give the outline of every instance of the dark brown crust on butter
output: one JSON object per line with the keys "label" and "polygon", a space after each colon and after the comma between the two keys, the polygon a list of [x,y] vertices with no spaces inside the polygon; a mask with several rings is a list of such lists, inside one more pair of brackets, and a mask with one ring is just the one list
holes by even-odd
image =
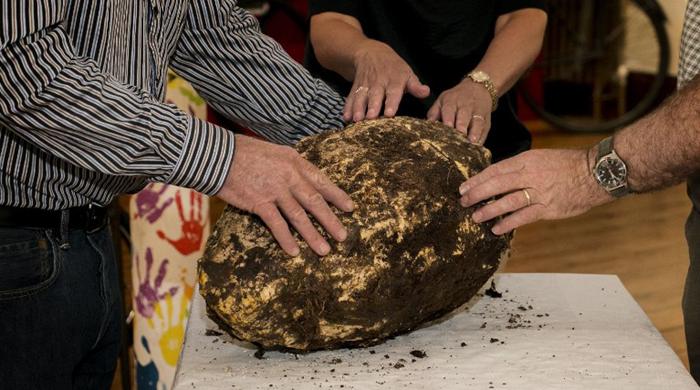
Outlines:
{"label": "dark brown crust on butter", "polygon": [[353,198],[357,209],[351,214],[338,214],[350,234],[343,244],[330,240],[333,249],[327,257],[319,258],[303,243],[301,255],[291,258],[284,254],[260,220],[255,216],[229,207],[217,223],[200,264],[200,290],[207,303],[209,314],[223,329],[236,338],[254,343],[263,348],[305,352],[314,350],[373,345],[395,335],[404,333],[453,310],[469,300],[496,270],[509,248],[510,236],[498,237],[490,233],[490,225],[473,224],[470,217],[472,210],[459,206],[458,184],[488,166],[489,153],[486,149],[472,145],[452,129],[438,123],[406,118],[397,118],[361,122],[346,129],[303,139],[296,147],[299,152],[318,167]]}

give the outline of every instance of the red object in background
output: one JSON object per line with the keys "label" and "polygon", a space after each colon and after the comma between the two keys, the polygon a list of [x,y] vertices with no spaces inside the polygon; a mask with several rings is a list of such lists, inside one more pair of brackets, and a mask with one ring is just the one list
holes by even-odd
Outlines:
{"label": "red object in background", "polygon": [[[303,63],[305,48],[307,37],[308,0],[275,0],[267,2],[271,5],[268,14],[260,16],[262,31],[277,41],[294,60],[300,63]],[[258,137],[258,135],[248,129],[242,127],[231,121],[209,107],[207,107],[207,119],[211,122],[216,124],[250,136]]]}
{"label": "red object in background", "polygon": [[[531,70],[525,74],[524,78],[522,79],[518,88],[525,88],[531,96],[539,105],[541,107],[544,101],[543,74],[543,68],[533,66]],[[524,121],[540,119],[539,117],[530,107],[525,101],[519,92],[517,95],[517,114],[520,119]],[[541,59],[541,53],[536,60],[535,63]]]}
{"label": "red object in background", "polygon": [[[288,0],[286,1],[274,1],[271,9],[272,13],[265,22],[263,32],[276,40],[290,55],[294,59],[298,62],[302,63],[304,58],[304,54],[307,37],[306,28],[308,20],[308,0]],[[274,5],[274,3],[285,3],[289,8],[283,10]],[[296,13],[296,16],[291,16],[285,13],[290,11]],[[298,25],[300,21],[304,21],[303,26]]]}
{"label": "red object in background", "polygon": [[[526,78],[522,80],[520,85],[516,88],[525,88],[533,98],[537,102],[541,105],[544,99],[544,92],[541,73],[540,75],[532,73]],[[517,114],[520,120],[525,121],[530,121],[539,119],[538,114],[533,111],[519,92],[517,95]]]}

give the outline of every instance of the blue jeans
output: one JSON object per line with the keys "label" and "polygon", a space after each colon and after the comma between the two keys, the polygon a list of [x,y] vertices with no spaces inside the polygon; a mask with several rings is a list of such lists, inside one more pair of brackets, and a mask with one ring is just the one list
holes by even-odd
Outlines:
{"label": "blue jeans", "polygon": [[122,310],[117,269],[109,228],[105,227],[93,232],[73,230],[68,233],[69,249],[59,249],[59,239],[49,230],[0,227],[0,389],[7,390],[22,389],[110,389],[121,343]]}

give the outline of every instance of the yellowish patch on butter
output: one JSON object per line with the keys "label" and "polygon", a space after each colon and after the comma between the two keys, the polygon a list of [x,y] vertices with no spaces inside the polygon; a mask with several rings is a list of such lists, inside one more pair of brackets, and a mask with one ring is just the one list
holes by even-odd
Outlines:
{"label": "yellowish patch on butter", "polygon": [[437,256],[434,247],[430,246],[431,247],[425,247],[420,250],[417,256],[418,257],[424,259],[425,269],[430,268],[435,261],[437,260]]}
{"label": "yellowish patch on butter", "polygon": [[361,325],[350,325],[330,323],[324,319],[319,321],[319,333],[323,338],[328,339],[346,338],[347,337],[358,331],[366,332],[369,331],[374,331],[380,328],[386,321],[383,320],[376,323],[370,327],[366,327]]}
{"label": "yellowish patch on butter", "polygon": [[431,151],[435,152],[440,158],[446,161],[453,163],[466,179],[469,177],[469,170],[467,167],[455,160],[450,159],[440,146],[436,143],[425,139],[421,139],[411,144],[411,146],[419,145],[426,151]]}
{"label": "yellowish patch on butter", "polygon": [[278,287],[286,281],[283,279],[277,279],[271,283],[264,286],[260,292],[260,296],[259,296],[261,303],[265,304],[269,302],[273,299],[277,297]]}
{"label": "yellowish patch on butter", "polygon": [[[374,279],[376,272],[370,268],[365,268],[361,269],[355,269],[349,278],[335,284],[334,287],[342,292],[341,296],[338,298],[338,302],[354,302],[353,293],[366,290],[369,279]],[[340,275],[334,273],[334,277],[338,278]]]}
{"label": "yellowish patch on butter", "polygon": [[204,285],[208,283],[209,279],[208,274],[204,273],[205,272],[200,272],[199,275],[199,281],[200,285]]}
{"label": "yellowish patch on butter", "polygon": [[[384,231],[395,225],[396,221],[392,219],[386,219],[388,220],[383,220],[377,223],[370,227],[363,228],[360,232],[360,236],[362,240],[366,240],[370,238],[380,231]],[[386,234],[387,238],[391,234]],[[389,231],[386,233],[390,233]]]}

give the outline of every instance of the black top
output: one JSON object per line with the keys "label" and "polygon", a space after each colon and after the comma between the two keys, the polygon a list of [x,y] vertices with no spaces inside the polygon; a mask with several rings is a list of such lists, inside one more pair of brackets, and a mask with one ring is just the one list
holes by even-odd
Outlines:
{"label": "black top", "polygon": [[[389,0],[310,0],[310,15],[325,12],[335,12],[352,16],[359,20],[367,37],[384,42],[393,48],[411,67],[422,82],[430,86],[432,95],[422,101],[406,94],[402,100],[397,114],[425,118],[428,110],[442,92],[455,86],[480,62],[493,38],[496,20],[500,15],[524,8],[544,8],[543,0],[404,0],[400,2]],[[495,160],[503,159],[528,149],[531,143],[530,133],[517,119],[514,109],[515,96],[510,91],[501,98],[497,111],[492,114],[492,128],[485,145],[492,151]],[[312,74],[323,79],[346,97],[352,84],[336,73],[322,67],[316,59],[313,50],[307,49],[306,64]]]}

